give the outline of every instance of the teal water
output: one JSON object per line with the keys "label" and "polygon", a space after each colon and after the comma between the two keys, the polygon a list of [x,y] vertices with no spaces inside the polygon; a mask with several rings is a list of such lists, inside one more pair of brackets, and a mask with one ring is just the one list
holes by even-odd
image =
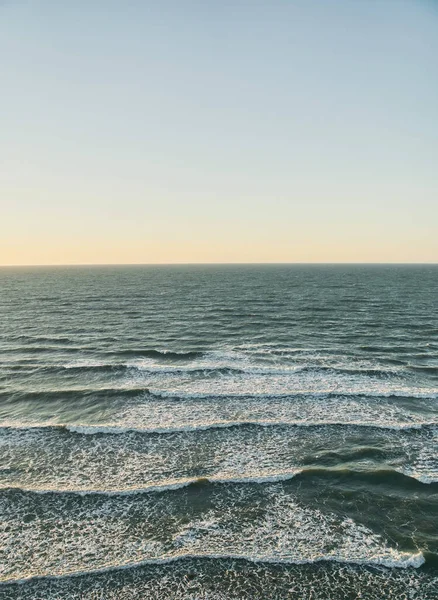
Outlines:
{"label": "teal water", "polygon": [[213,599],[431,599],[438,598],[438,266],[277,266],[240,266],[0,268],[0,599],[130,599],[136,598]]}

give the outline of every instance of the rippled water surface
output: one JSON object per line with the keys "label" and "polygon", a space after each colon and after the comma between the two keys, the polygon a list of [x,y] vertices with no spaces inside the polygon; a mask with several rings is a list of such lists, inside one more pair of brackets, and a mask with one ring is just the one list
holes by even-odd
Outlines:
{"label": "rippled water surface", "polygon": [[0,599],[234,599],[403,599],[432,600],[438,597],[438,266],[250,266],[35,268],[0,268]]}

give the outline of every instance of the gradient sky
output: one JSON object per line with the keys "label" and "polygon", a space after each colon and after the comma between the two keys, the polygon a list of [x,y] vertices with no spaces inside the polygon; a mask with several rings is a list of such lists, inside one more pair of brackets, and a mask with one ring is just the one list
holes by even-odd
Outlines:
{"label": "gradient sky", "polygon": [[185,262],[438,262],[438,2],[430,0],[117,0],[55,0],[0,0],[0,264],[172,263]]}

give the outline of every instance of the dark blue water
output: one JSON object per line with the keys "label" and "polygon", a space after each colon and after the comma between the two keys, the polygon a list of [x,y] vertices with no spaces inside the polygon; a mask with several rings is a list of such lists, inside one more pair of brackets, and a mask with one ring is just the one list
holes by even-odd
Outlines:
{"label": "dark blue water", "polygon": [[0,268],[0,515],[1,521],[0,598],[86,599],[170,598],[181,599],[405,599],[431,600],[438,597],[438,266],[238,266],[35,268]]}

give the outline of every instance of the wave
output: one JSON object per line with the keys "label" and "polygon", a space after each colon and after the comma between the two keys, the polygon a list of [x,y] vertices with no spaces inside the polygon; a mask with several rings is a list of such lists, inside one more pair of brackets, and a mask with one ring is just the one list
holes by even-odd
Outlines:
{"label": "wave", "polygon": [[[278,374],[304,370],[300,368],[285,370],[268,370],[260,368],[248,369],[230,366],[214,366],[210,365],[200,366],[184,366],[186,367],[174,366],[146,365],[131,363],[102,363],[80,364],[69,363],[62,365],[61,369],[66,369],[70,371],[76,371],[80,372],[89,371],[94,371],[107,372],[137,370],[143,373],[158,374],[196,374],[200,373],[207,374],[243,374],[247,373],[264,374]],[[59,372],[59,367],[48,367],[55,370]]]}
{"label": "wave", "polygon": [[412,479],[414,479],[424,484],[429,485],[438,483],[438,472],[434,473],[420,473],[417,471],[410,469],[399,469],[398,472]]}
{"label": "wave", "polygon": [[412,354],[418,352],[418,345],[412,346],[407,345],[405,346],[396,343],[393,345],[388,346],[362,345],[358,347],[362,351],[373,353],[384,353],[407,354]]}
{"label": "wave", "polygon": [[37,354],[59,352],[74,353],[85,352],[89,349],[85,346],[81,346],[57,345],[56,344],[51,346],[47,345],[41,346],[32,345],[9,347],[2,349],[2,354]]}
{"label": "wave", "polygon": [[61,430],[76,434],[89,435],[103,434],[108,435],[121,435],[129,433],[135,433],[147,435],[152,434],[172,434],[186,432],[192,432],[228,428],[253,427],[303,427],[307,428],[334,427],[345,427],[405,431],[425,429],[438,427],[438,421],[414,423],[410,422],[402,423],[347,421],[271,421],[244,420],[240,421],[220,421],[168,427],[138,427],[131,425],[99,424],[100,425],[84,424],[17,423],[7,423],[0,424],[0,436],[2,431],[15,430],[20,431],[53,430]]}
{"label": "wave", "polygon": [[422,366],[418,365],[408,365],[408,368],[415,371],[422,372],[430,374],[434,374],[438,375],[438,364],[437,366],[427,365]]}
{"label": "wave", "polygon": [[152,483],[140,488],[132,488],[112,490],[88,489],[83,490],[79,489],[71,489],[47,488],[43,489],[35,487],[26,488],[17,486],[13,487],[10,486],[0,487],[0,492],[19,492],[43,494],[57,494],[92,495],[118,496],[131,495],[137,495],[147,493],[157,493],[176,490],[191,486],[200,487],[212,484],[252,484],[275,483],[289,480],[300,474],[303,470],[298,469],[288,472],[239,477],[233,476],[207,476],[188,478],[184,478],[162,482]]}
{"label": "wave", "polygon": [[13,390],[0,392],[0,400],[14,402],[18,400],[47,402],[68,399],[88,398],[94,401],[99,400],[138,398],[147,396],[158,399],[164,399],[177,402],[188,400],[240,400],[244,399],[254,401],[264,400],[268,401],[281,400],[316,399],[383,398],[390,400],[408,399],[438,399],[438,392],[437,388],[420,390],[416,389],[411,391],[407,389],[401,390],[352,391],[340,390],[336,391],[332,389],[324,390],[299,390],[281,393],[227,392],[220,393],[202,392],[184,392],[177,389],[168,391],[139,385],[131,387],[88,387],[30,391],[24,390]]}
{"label": "wave", "polygon": [[416,475],[408,471],[400,471],[388,468],[384,468],[368,471],[337,467],[328,468],[315,466],[298,468],[286,471],[267,473],[260,473],[237,476],[233,474],[227,475],[208,475],[196,477],[188,477],[151,483],[141,487],[107,490],[109,489],[92,489],[48,488],[12,486],[0,486],[0,492],[15,492],[35,494],[75,495],[84,496],[93,495],[116,496],[132,496],[151,493],[161,493],[191,487],[201,488],[212,485],[241,484],[269,484],[289,481],[295,478],[304,479],[310,477],[316,477],[330,479],[338,477],[351,480],[355,479],[376,485],[381,483],[399,485],[404,489],[408,486],[414,486],[429,485],[438,482],[438,477],[433,481],[424,481],[421,475]]}
{"label": "wave", "polygon": [[[102,353],[116,360],[121,357],[135,360],[131,363],[108,361],[102,359],[89,357],[61,365],[41,365],[40,369],[49,369],[64,368],[76,370],[104,371],[118,369],[138,369],[145,372],[161,372],[178,373],[180,368],[181,373],[190,372],[206,372],[254,374],[268,374],[321,373],[329,372],[350,375],[383,378],[400,375],[402,369],[386,368],[379,366],[354,364],[327,364],[321,363],[321,356],[315,355],[314,351],[307,349],[291,349],[285,354],[284,350],[275,351],[270,349],[259,352],[243,353],[240,349],[228,350],[213,350],[171,351],[152,349],[129,348],[118,350],[109,350]],[[266,364],[266,359],[272,360],[278,353],[281,363]],[[294,357],[292,364],[284,363],[282,359]],[[152,361],[156,364],[141,364],[142,359]],[[333,353],[324,356],[328,361],[333,359]],[[297,353],[303,355],[300,361],[296,361]],[[180,366],[168,363],[186,363]]]}
{"label": "wave", "polygon": [[[366,366],[358,364],[325,364],[320,362],[320,357],[304,356],[299,363],[295,357],[294,362],[267,361],[265,356],[259,359],[257,354],[250,355],[237,353],[213,351],[180,353],[170,352],[164,353],[154,350],[138,355],[134,352],[126,351],[126,356],[135,358],[130,362],[120,362],[108,361],[97,358],[91,358],[78,359],[73,362],[50,366],[54,368],[58,367],[70,369],[89,369],[110,367],[115,368],[132,368],[146,371],[155,370],[166,372],[172,372],[180,370],[181,372],[202,371],[230,370],[238,373],[275,374],[285,374],[297,372],[332,372],[356,375],[379,376],[399,375],[401,368],[387,368],[380,366]],[[184,360],[192,364],[169,366],[166,362],[173,361],[179,362]],[[111,354],[119,355],[119,351]]]}
{"label": "wave", "polygon": [[[400,376],[400,370],[372,368],[362,368],[327,366],[293,365],[280,367],[258,366],[240,366],[204,363],[199,365],[174,366],[148,365],[137,363],[110,363],[89,361],[91,362],[82,364],[66,363],[60,368],[79,372],[90,371],[113,372],[119,370],[129,370],[134,369],[143,373],[160,374],[198,374],[196,373],[227,375],[241,374],[246,375],[293,375],[299,373],[336,373],[348,375],[358,375],[370,377],[386,378],[393,376]],[[42,369],[59,370],[59,367],[42,367]]]}
{"label": "wave", "polygon": [[259,564],[296,565],[305,565],[325,563],[333,563],[371,567],[381,566],[382,567],[404,569],[421,567],[426,561],[422,552],[415,553],[399,552],[399,556],[391,558],[378,557],[348,559],[341,556],[332,555],[320,556],[313,558],[294,559],[280,558],[274,555],[262,556],[256,556],[240,554],[221,554],[183,553],[175,555],[170,555],[133,562],[120,563],[95,569],[77,571],[55,575],[49,575],[31,576],[19,579],[7,579],[0,582],[0,586],[15,584],[21,584],[32,581],[41,580],[56,580],[93,574],[107,573],[119,570],[140,568],[146,566],[158,566],[181,561],[196,560],[236,560]]}
{"label": "wave", "polygon": [[94,388],[73,388],[39,391],[13,390],[6,392],[0,392],[0,399],[9,400],[14,400],[19,399],[39,401],[40,400],[47,401],[65,399],[70,398],[75,399],[79,396],[84,397],[91,397],[94,399],[101,398],[106,399],[124,397],[137,397],[143,394],[150,394],[150,389],[143,386],[133,387],[128,388],[124,387]]}
{"label": "wave", "polygon": [[142,358],[142,357],[159,359],[162,360],[189,360],[203,357],[205,352],[199,351],[181,351],[181,352],[151,349],[131,348],[123,349],[115,351],[110,351],[106,353],[113,356],[125,356]]}
{"label": "wave", "polygon": [[304,368],[305,371],[314,372],[331,372],[344,374],[351,375],[360,375],[372,377],[381,377],[385,378],[396,375],[400,375],[400,370],[390,369],[374,368],[346,367],[324,366],[316,366],[314,367],[310,366]]}
{"label": "wave", "polygon": [[411,391],[407,389],[382,391],[383,390],[369,391],[360,390],[352,391],[340,390],[336,391],[332,389],[311,391],[307,390],[297,390],[292,392],[276,393],[233,393],[225,392],[221,394],[216,393],[188,392],[182,392],[178,390],[165,391],[149,387],[145,390],[152,396],[164,398],[185,399],[206,399],[210,398],[227,399],[237,399],[248,398],[256,400],[259,399],[293,399],[306,397],[315,398],[381,398],[394,399],[401,398],[408,399],[412,398],[419,399],[438,399],[438,388],[429,389],[425,388],[424,391],[413,390]]}
{"label": "wave", "polygon": [[141,428],[130,426],[120,426],[64,425],[65,429],[73,433],[92,434],[100,433],[107,434],[121,434],[129,432],[159,434],[169,434],[183,432],[200,431],[212,429],[248,427],[358,427],[395,430],[403,431],[408,430],[416,430],[438,426],[438,421],[417,423],[399,423],[395,424],[389,423],[329,421],[268,421],[247,420],[243,421],[222,421],[207,423],[198,423],[191,425],[182,425],[179,427],[163,427]]}
{"label": "wave", "polygon": [[60,366],[45,366],[41,367],[41,370],[57,373],[61,371],[66,370],[73,372],[78,372],[82,373],[86,371],[97,372],[104,372],[113,373],[117,371],[123,371],[129,368],[127,364],[109,363],[94,361],[90,361],[87,363],[66,363]]}
{"label": "wave", "polygon": [[10,336],[9,340],[24,340],[27,344],[32,343],[37,343],[60,344],[68,344],[74,341],[72,338],[63,336],[42,336],[20,335],[16,335],[14,336]]}

